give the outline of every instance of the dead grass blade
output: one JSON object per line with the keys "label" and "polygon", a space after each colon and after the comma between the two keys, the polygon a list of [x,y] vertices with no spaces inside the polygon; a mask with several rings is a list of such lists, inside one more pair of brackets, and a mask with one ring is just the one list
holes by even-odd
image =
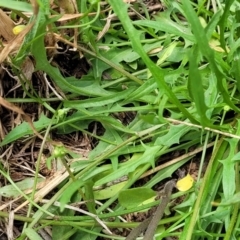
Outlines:
{"label": "dead grass blade", "polygon": [[29,31],[30,31],[34,24],[34,20],[31,24],[27,25],[25,29],[22,31],[14,38],[9,42],[5,46],[1,52],[0,55],[0,64],[11,54],[18,50],[21,45],[24,38]]}
{"label": "dead grass blade", "polygon": [[1,36],[8,42],[12,40],[15,36],[12,31],[13,27],[15,26],[13,22],[9,16],[3,11],[0,8],[0,36]]}
{"label": "dead grass blade", "polygon": [[[38,4],[36,0],[31,0],[31,1],[33,8],[33,13],[35,17],[33,21],[28,25],[27,25],[25,29],[21,31],[18,35],[10,39],[8,40],[10,40],[5,46],[1,52],[0,55],[0,64],[11,54],[18,50],[21,45],[23,40],[26,35],[31,29],[33,26],[35,22],[35,20],[39,10],[39,8]],[[1,23],[2,18],[1,14],[0,17],[0,21]],[[10,28],[10,30],[11,32],[13,27]],[[10,20],[11,22],[11,19],[8,19],[8,21]]]}
{"label": "dead grass blade", "polygon": [[28,123],[33,131],[39,138],[43,140],[44,139],[43,136],[40,135],[34,126],[30,117],[25,113],[24,113],[22,109],[18,107],[11,103],[10,103],[0,96],[0,105],[4,106],[4,107],[17,113],[21,115],[22,115],[23,119],[27,122],[28,122]]}
{"label": "dead grass blade", "polygon": [[[54,175],[45,181],[38,184],[37,188],[41,188],[40,189],[34,196],[34,202],[37,203],[42,199],[50,192],[55,188],[63,181],[69,176],[68,172],[64,170],[60,170],[62,171],[57,171]],[[30,202],[26,201],[24,202],[14,210],[15,213],[25,206]]]}

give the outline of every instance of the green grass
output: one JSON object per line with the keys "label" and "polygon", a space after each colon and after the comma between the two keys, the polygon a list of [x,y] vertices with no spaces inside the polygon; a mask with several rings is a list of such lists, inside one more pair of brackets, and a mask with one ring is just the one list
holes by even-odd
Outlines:
{"label": "green grass", "polygon": [[[12,198],[22,197],[18,205],[26,200],[25,215],[17,211],[13,218],[25,223],[17,239],[42,239],[39,230],[51,227],[51,239],[124,239],[126,237],[108,234],[109,229],[135,228],[138,222],[125,222],[120,217],[126,214],[140,212],[158,204],[159,200],[154,200],[156,194],[152,189],[155,185],[162,186],[171,178],[176,178],[176,171],[180,168],[189,168],[190,162],[197,163],[197,176],[193,187],[187,193],[174,190],[169,207],[160,223],[155,236],[158,240],[173,237],[182,240],[190,240],[217,239],[232,240],[240,238],[239,191],[239,156],[238,145],[240,131],[239,116],[240,67],[239,62],[239,4],[236,0],[224,3],[217,1],[163,1],[164,9],[153,15],[147,14],[142,18],[129,18],[130,7],[121,1],[108,0],[108,5],[101,5],[99,1],[77,1],[78,12],[85,14],[81,17],[59,24],[59,7],[53,9],[48,0],[39,0],[38,14],[27,21],[35,23],[16,53],[12,54],[3,63],[13,75],[18,76],[21,83],[20,91],[12,95],[3,95],[7,101],[14,103],[26,110],[25,104],[34,104],[41,110],[34,121],[35,128],[44,136],[37,151],[33,177],[27,177],[16,184],[11,178],[11,160],[8,167],[5,162],[12,158],[4,152],[11,146],[15,149],[24,142],[29,142],[34,136],[31,126],[25,122],[5,128],[6,135],[0,144],[2,165],[0,171],[5,183],[0,189],[4,204]],[[62,46],[77,49],[89,64],[88,72],[80,79],[73,75],[62,73],[61,68],[52,63],[45,46],[47,36]],[[61,170],[65,165],[67,172],[61,180],[36,201],[33,195],[40,190],[36,187],[40,181],[45,181],[39,175],[41,162],[44,157],[48,168],[54,163],[58,165],[60,180]],[[40,76],[44,91],[39,93],[32,82],[27,81],[22,67],[27,56],[32,57],[36,74]],[[11,9],[8,1],[1,0],[0,8],[10,7],[12,19],[30,10],[30,4],[11,0]],[[93,147],[71,147],[65,142],[61,143],[64,136],[75,139],[80,135]],[[109,27],[100,40],[96,40],[99,33],[105,26],[107,16],[114,13],[118,17],[111,20]],[[130,6],[137,11],[143,10],[147,11],[146,6],[139,1]],[[74,209],[74,203],[86,201],[84,212],[78,204]],[[148,178],[140,179],[156,167],[157,171]],[[73,44],[74,32],[73,28],[77,29],[77,46]],[[0,213],[1,217],[10,217],[5,208]],[[176,153],[184,156],[170,162]],[[194,153],[194,149],[201,147],[199,154]],[[127,123],[122,120],[132,114]],[[31,193],[23,193],[28,188],[32,189]],[[45,87],[47,80],[52,88]],[[166,155],[169,160],[161,162]],[[82,150],[88,150],[86,156]],[[116,183],[107,187],[107,183]]]}

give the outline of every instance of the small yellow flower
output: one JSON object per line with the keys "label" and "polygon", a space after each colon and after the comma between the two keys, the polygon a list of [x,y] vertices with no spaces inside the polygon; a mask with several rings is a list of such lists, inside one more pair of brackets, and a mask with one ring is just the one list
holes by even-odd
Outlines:
{"label": "small yellow flower", "polygon": [[177,181],[176,186],[176,188],[180,191],[186,191],[190,189],[193,185],[194,180],[190,174],[187,174],[185,177]]}
{"label": "small yellow flower", "polygon": [[15,26],[12,30],[15,36],[16,35],[17,35],[27,26],[23,25],[17,25],[19,26]]}

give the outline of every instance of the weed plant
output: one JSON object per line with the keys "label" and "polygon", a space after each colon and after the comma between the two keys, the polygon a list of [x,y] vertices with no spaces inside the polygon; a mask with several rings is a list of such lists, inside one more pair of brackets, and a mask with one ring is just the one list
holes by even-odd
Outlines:
{"label": "weed plant", "polygon": [[[4,136],[1,142],[1,173],[4,184],[0,189],[2,205],[0,216],[10,222],[16,220],[25,223],[16,239],[44,239],[42,232],[51,229],[51,239],[125,239],[125,231],[137,226],[138,222],[124,220],[127,214],[141,213],[160,203],[155,198],[156,185],[161,188],[170,179],[177,179],[176,170],[185,168],[195,173],[195,182],[190,190],[182,192],[175,189],[168,208],[155,234],[155,239],[169,239],[190,240],[217,239],[232,240],[240,238],[239,189],[239,163],[240,157],[238,149],[240,129],[239,119],[240,61],[239,1],[224,1],[152,1],[161,7],[154,15],[143,0],[128,2],[112,0],[105,2],[97,0],[65,1],[51,3],[47,0],[38,0],[33,8],[25,1],[1,0],[0,5],[4,11],[11,11],[11,18],[16,21],[20,18],[30,26],[22,41],[17,35],[15,42],[19,39],[17,51],[3,46],[0,59],[5,70],[18,78],[21,95],[7,95],[3,87],[2,104],[5,110],[4,100],[8,102],[8,111],[14,112],[13,103],[21,108],[26,104],[36,104],[40,109],[33,123],[34,127],[43,137],[38,148],[35,166],[31,168],[32,177],[25,176],[23,180],[15,182],[11,175],[7,164],[13,157],[9,152],[10,147],[14,149],[22,142],[31,144],[36,135],[28,120],[3,128]],[[86,62],[87,70],[80,78],[70,72],[66,73],[59,65],[54,64],[54,58],[71,52],[76,53],[73,57]],[[29,60],[34,69],[31,73],[39,78],[44,91],[40,93],[34,88],[33,79],[28,79],[24,66]],[[43,178],[40,172],[43,158],[51,177]],[[62,140],[64,136],[75,138],[73,147]],[[12,198],[19,205],[11,210],[8,204]],[[6,119],[2,114],[1,123],[6,125]],[[17,208],[25,210],[23,215]]]}

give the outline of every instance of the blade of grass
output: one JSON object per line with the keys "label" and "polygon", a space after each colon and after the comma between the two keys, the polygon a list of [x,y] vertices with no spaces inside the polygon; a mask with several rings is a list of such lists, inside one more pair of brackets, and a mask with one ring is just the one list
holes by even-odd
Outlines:
{"label": "blade of grass", "polygon": [[26,228],[25,231],[27,237],[31,240],[43,240],[38,233],[31,228]]}
{"label": "blade of grass", "polygon": [[33,10],[32,5],[26,2],[22,2],[10,0],[1,0],[0,3],[0,7],[2,7],[15,10],[25,12],[32,12]]}
{"label": "blade of grass", "polygon": [[214,51],[210,48],[206,34],[191,4],[188,0],[184,0],[182,1],[183,5],[183,9],[186,17],[188,21],[191,25],[192,29],[193,32],[200,50],[203,55],[208,61],[212,70],[215,74],[217,78],[217,84],[219,89],[222,94],[224,99],[229,106],[236,111],[239,112],[240,110],[231,100],[231,99],[227,91],[224,86],[226,86],[226,77],[216,64],[216,60],[215,58]]}
{"label": "blade of grass", "polygon": [[226,47],[225,38],[224,33],[225,35],[225,28],[227,24],[226,24],[228,20],[229,13],[231,5],[234,3],[234,0],[228,0],[225,2],[225,6],[222,17],[220,20],[219,24],[220,28],[220,40],[221,46],[226,52]]}
{"label": "blade of grass", "polygon": [[[137,135],[132,137],[128,139],[122,143],[106,152],[105,152],[100,156],[96,158],[94,162],[91,163],[75,176],[76,179],[82,178],[91,172],[94,167],[100,164],[103,160],[108,158],[111,154],[118,150],[122,147],[135,140],[140,137],[142,137],[161,127],[161,125],[157,125],[151,128],[150,128],[138,133]],[[72,183],[71,179],[70,178],[69,182],[64,185],[51,199],[48,203],[41,207],[46,211],[56,200],[57,200]],[[44,212],[38,211],[34,214],[33,218],[34,218],[32,222],[30,223],[28,227],[31,228],[40,220]],[[136,177],[137,177],[141,176],[149,167],[151,165],[147,164],[142,170],[139,175],[140,176],[136,175]],[[24,239],[25,234],[22,234],[20,239]],[[132,183],[133,182],[130,183],[130,187]],[[129,187],[129,184],[128,186],[125,187]]]}
{"label": "blade of grass", "polygon": [[196,41],[194,37],[187,27],[179,26],[180,25],[176,23],[171,20],[166,18],[167,17],[161,17],[157,16],[156,19],[156,21],[148,20],[139,20],[134,22],[133,24],[138,26],[143,26],[152,28],[156,30],[167,32],[167,33],[176,35],[177,36],[182,37],[185,39],[189,40],[189,41],[194,43]]}
{"label": "blade of grass", "polygon": [[223,155],[227,147],[227,143],[225,142],[223,138],[221,138],[218,143],[209,162],[208,166],[206,171],[199,191],[198,194],[196,202],[194,206],[193,212],[187,220],[185,224],[183,232],[181,236],[180,240],[192,240],[194,229],[195,229],[195,225],[199,217],[199,210],[201,209],[201,205],[204,201],[204,199],[206,199],[208,192],[209,194],[208,189],[211,184],[212,179],[210,178],[213,174],[212,169],[213,165],[217,158],[218,159]]}
{"label": "blade of grass", "polygon": [[129,6],[122,1],[118,1],[110,0],[110,3],[121,22],[124,28],[127,33],[129,38],[132,43],[133,48],[141,57],[152,74],[155,79],[156,82],[158,83],[159,89],[163,89],[166,93],[171,101],[176,105],[183,114],[193,122],[197,122],[196,121],[192,115],[186,110],[169,87],[164,80],[164,71],[160,68],[159,68],[150,60],[139,41],[141,33],[135,29],[127,13],[127,7]]}
{"label": "blade of grass", "polygon": [[[239,215],[239,209],[240,203],[238,202],[234,204],[233,212],[232,213],[231,218],[226,234],[224,238],[224,240],[230,240],[232,235],[234,234],[233,232],[237,230],[233,228],[236,227],[237,229],[238,225],[235,223],[237,222],[237,218]],[[237,163],[235,164],[236,186],[236,190],[238,193],[240,189],[239,184],[239,164]]]}
{"label": "blade of grass", "polygon": [[[189,57],[190,66],[189,69],[189,73],[188,86],[189,92],[194,100],[195,105],[200,118],[199,121],[200,122],[202,126],[212,126],[213,128],[213,124],[210,121],[206,116],[207,108],[205,101],[204,91],[202,83],[202,78],[200,73],[198,69],[196,56],[198,56],[198,49],[195,47]],[[198,83],[196,87],[196,82]]]}
{"label": "blade of grass", "polygon": [[41,211],[41,212],[53,217],[54,215],[43,208],[37,204],[22,191],[14,182],[10,177],[8,174],[9,173],[4,172],[1,168],[2,168],[1,166],[0,171],[1,175],[5,177],[11,184],[20,194],[22,196],[27,200],[34,206]]}

